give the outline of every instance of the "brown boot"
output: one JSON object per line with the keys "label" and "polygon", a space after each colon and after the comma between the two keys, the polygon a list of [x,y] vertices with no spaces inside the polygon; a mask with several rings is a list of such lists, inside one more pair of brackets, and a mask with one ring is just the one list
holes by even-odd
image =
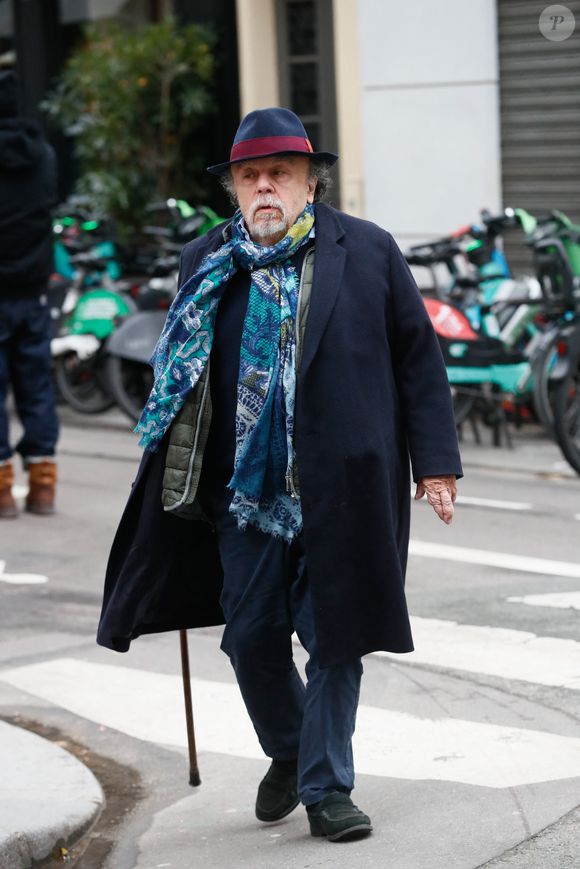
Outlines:
{"label": "brown boot", "polygon": [[19,515],[17,505],[12,495],[12,488],[14,481],[14,474],[12,462],[6,462],[0,465],[0,519],[6,519],[15,518]]}
{"label": "brown boot", "polygon": [[29,467],[29,489],[25,506],[27,511],[37,514],[45,515],[54,513],[54,505],[57,471],[55,462],[48,460],[43,460],[38,462],[30,462]]}

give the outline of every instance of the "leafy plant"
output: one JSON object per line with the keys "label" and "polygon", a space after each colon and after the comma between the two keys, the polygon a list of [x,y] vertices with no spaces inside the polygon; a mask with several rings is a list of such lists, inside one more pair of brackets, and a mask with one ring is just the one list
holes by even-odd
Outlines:
{"label": "leafy plant", "polygon": [[86,28],[84,41],[69,59],[58,83],[42,106],[75,141],[75,151],[81,170],[77,191],[90,197],[95,206],[114,217],[123,230],[135,229],[143,223],[147,202],[169,196],[197,197],[203,192],[199,186],[204,155],[203,148],[196,147],[195,135],[213,108],[211,91],[214,70],[213,39],[209,31],[195,24],[180,26],[170,17],[161,22],[130,31],[113,22],[100,23]]}

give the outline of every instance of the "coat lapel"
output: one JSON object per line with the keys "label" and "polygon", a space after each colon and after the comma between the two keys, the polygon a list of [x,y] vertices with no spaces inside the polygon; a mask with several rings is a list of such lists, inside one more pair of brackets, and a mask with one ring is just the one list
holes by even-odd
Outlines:
{"label": "coat lapel", "polygon": [[346,252],[339,242],[344,232],[334,211],[327,206],[322,204],[316,206],[316,225],[314,268],[313,282],[309,310],[305,330],[300,372],[302,377],[313,360],[337,298],[345,265]]}

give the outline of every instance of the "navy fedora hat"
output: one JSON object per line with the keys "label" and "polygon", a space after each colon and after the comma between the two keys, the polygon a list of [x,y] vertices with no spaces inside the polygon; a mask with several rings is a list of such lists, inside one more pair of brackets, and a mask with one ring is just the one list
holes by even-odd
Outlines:
{"label": "navy fedora hat", "polygon": [[281,154],[300,154],[331,165],[338,159],[338,155],[328,152],[315,152],[302,123],[296,114],[289,109],[275,107],[252,111],[243,118],[236,133],[230,154],[230,159],[226,162],[209,166],[206,170],[215,175],[223,175],[233,163]]}

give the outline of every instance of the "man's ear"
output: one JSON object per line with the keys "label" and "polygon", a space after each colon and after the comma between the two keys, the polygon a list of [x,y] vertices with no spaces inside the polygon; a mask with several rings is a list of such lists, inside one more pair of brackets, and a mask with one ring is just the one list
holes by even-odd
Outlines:
{"label": "man's ear", "polygon": [[314,196],[316,188],[317,182],[315,179],[309,178],[308,180],[308,184],[307,203],[312,204],[314,200]]}

